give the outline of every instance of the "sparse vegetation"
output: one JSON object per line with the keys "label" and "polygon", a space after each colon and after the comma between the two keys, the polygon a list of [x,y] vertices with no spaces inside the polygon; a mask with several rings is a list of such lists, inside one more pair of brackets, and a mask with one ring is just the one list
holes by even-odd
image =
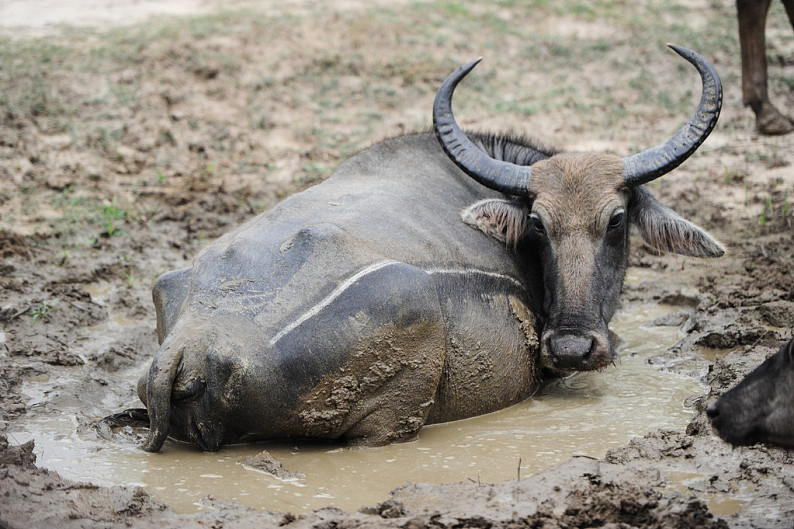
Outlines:
{"label": "sparse vegetation", "polygon": [[50,301],[46,300],[34,308],[30,309],[31,321],[33,323],[40,319],[44,320],[51,314],[54,309],[54,307],[50,305]]}
{"label": "sparse vegetation", "polygon": [[102,206],[102,210],[103,224],[105,229],[104,234],[110,237],[121,234],[123,232],[116,226],[116,221],[123,220],[126,216],[126,212],[118,207],[116,197],[113,198],[110,204],[106,204]]}
{"label": "sparse vegetation", "polygon": [[[739,53],[732,6],[713,3],[702,5],[647,0],[629,8],[607,0],[585,3],[577,0],[518,2],[495,0],[473,4],[457,2],[421,2],[406,10],[402,6],[381,7],[365,15],[319,10],[311,21],[282,14],[264,16],[247,9],[104,31],[100,45],[86,45],[79,33],[65,33],[57,44],[33,39],[0,39],[0,91],[7,127],[2,132],[13,155],[34,124],[49,134],[68,134],[71,144],[82,149],[76,170],[89,173],[94,184],[108,180],[118,182],[111,191],[105,184],[95,189],[54,177],[57,155],[46,146],[32,158],[30,182],[49,182],[60,205],[60,217],[35,215],[47,201],[25,204],[24,216],[38,232],[77,234],[91,224],[99,224],[107,237],[118,235],[123,214],[111,206],[96,217],[89,204],[101,200],[135,203],[137,191],[124,183],[139,174],[155,186],[183,187],[185,177],[201,192],[244,187],[257,194],[259,178],[291,155],[289,149],[269,138],[289,129],[298,153],[323,148],[322,162],[302,159],[276,197],[325,178],[342,159],[380,137],[429,125],[428,108],[436,85],[454,66],[479,55],[486,57],[455,99],[462,121],[489,128],[508,126],[565,145],[568,129],[585,128],[623,153],[653,144],[684,120],[696,97],[696,79],[690,67],[665,50],[666,42],[679,42],[719,60],[724,80],[738,79],[738,71],[726,58]],[[241,60],[237,35],[258,43],[281,42],[280,56],[258,53]],[[230,159],[229,152],[251,150],[244,165]],[[785,13],[772,12],[769,24],[786,27]],[[195,112],[196,101],[211,101],[215,112]],[[159,116],[129,126],[131,114]],[[626,132],[628,121],[645,121],[649,125]],[[776,159],[762,147],[750,156]],[[197,82],[183,84],[175,81],[181,75],[191,75]],[[314,38],[318,26],[336,29]],[[2,216],[19,219],[20,206]],[[252,201],[273,204],[261,192]],[[282,72],[286,56],[292,65],[288,74]],[[703,19],[709,19],[709,31],[699,30]]]}

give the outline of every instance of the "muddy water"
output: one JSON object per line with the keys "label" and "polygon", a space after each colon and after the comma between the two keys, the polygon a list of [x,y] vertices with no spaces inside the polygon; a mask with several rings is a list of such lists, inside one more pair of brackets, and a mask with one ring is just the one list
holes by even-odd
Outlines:
{"label": "muddy water", "polygon": [[[693,413],[682,404],[688,396],[706,391],[697,381],[647,365],[646,358],[662,352],[680,339],[677,328],[643,326],[671,309],[654,305],[634,306],[616,316],[611,327],[625,340],[617,365],[601,372],[580,374],[550,382],[534,398],[503,411],[463,421],[424,428],[415,442],[378,448],[361,449],[329,444],[273,444],[225,448],[209,455],[169,441],[161,454],[148,454],[137,448],[142,432],[128,432],[125,443],[100,440],[93,428],[68,410],[57,413],[29,413],[27,422],[9,428],[13,439],[20,443],[34,437],[39,464],[72,479],[109,485],[116,484],[139,485],[180,513],[202,510],[202,499],[211,494],[219,499],[237,501],[256,508],[303,512],[332,504],[350,511],[385,500],[389,491],[409,481],[444,482],[467,480],[490,482],[529,475],[576,454],[600,457],[611,447],[624,445],[629,439],[659,427],[682,429]],[[305,474],[304,478],[283,481],[243,465],[242,461],[265,448],[289,470]],[[32,379],[23,386],[34,407],[47,401],[42,388],[52,382]],[[120,393],[131,400],[118,403],[118,392],[109,392],[105,405],[112,411],[137,405],[132,389]],[[143,366],[125,375],[131,389]],[[111,328],[133,323],[110,320]]]}

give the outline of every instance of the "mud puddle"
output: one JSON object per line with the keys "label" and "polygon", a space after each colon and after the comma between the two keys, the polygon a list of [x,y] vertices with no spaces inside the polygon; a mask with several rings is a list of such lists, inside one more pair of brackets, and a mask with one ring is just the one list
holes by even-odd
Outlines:
{"label": "mud puddle", "polygon": [[[124,443],[112,443],[99,438],[95,430],[71,410],[41,412],[10,428],[10,437],[19,443],[35,438],[39,466],[55,470],[66,478],[105,485],[139,485],[181,514],[203,510],[202,499],[210,495],[222,500],[236,501],[255,508],[304,513],[330,504],[350,511],[382,501],[391,490],[410,481],[437,483],[464,481],[494,482],[532,474],[575,455],[601,458],[609,448],[625,445],[631,438],[657,428],[683,429],[694,413],[683,405],[688,396],[704,393],[706,388],[691,378],[647,365],[647,358],[664,352],[681,338],[677,327],[642,327],[672,309],[656,305],[636,305],[615,316],[611,327],[624,341],[617,365],[600,372],[579,374],[549,382],[534,398],[502,411],[472,419],[423,428],[417,441],[378,448],[360,449],[330,444],[263,444],[223,448],[219,453],[204,454],[189,446],[168,442],[161,454],[148,454],[137,448],[144,432],[127,431]],[[284,481],[243,465],[244,460],[265,448],[289,470],[306,476]],[[133,389],[143,366],[123,373],[129,402],[119,403],[119,389],[109,391],[105,402],[110,410],[138,406]],[[46,400],[44,388],[53,381],[29,380],[23,390],[37,402]]]}
{"label": "mud puddle", "polygon": [[751,501],[751,496],[744,491],[737,489],[736,485],[732,483],[717,484],[723,489],[717,492],[708,489],[708,485],[713,481],[712,476],[695,472],[675,471],[668,473],[668,489],[683,494],[688,495],[695,491],[699,492],[712,513],[719,516],[728,516],[739,512],[747,501]]}

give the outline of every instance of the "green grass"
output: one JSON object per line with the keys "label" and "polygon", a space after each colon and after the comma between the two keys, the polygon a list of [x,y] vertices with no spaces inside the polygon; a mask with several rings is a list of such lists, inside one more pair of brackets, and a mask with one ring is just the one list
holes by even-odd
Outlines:
{"label": "green grass", "polygon": [[[683,123],[694,108],[696,74],[691,67],[664,47],[667,42],[681,43],[715,59],[727,86],[738,84],[738,41],[733,3],[715,2],[694,4],[681,1],[485,0],[479,2],[439,1],[348,11],[319,10],[311,16],[270,14],[248,9],[177,19],[163,18],[144,24],[106,30],[68,32],[56,39],[0,39],[0,157],[31,157],[38,180],[23,181],[20,193],[0,190],[0,202],[11,202],[15,195],[23,195],[26,216],[35,217],[38,194],[51,152],[27,152],[31,133],[70,134],[74,148],[99,159],[99,180],[54,192],[55,232],[82,236],[119,236],[123,223],[136,213],[132,205],[141,185],[176,189],[190,179],[212,180],[215,190],[223,180],[261,171],[297,152],[300,158],[288,190],[322,180],[347,156],[386,136],[428,127],[434,93],[442,79],[462,63],[482,55],[486,60],[458,87],[454,107],[461,120],[489,130],[506,127],[551,139],[557,131],[539,130],[539,123],[562,123],[562,137],[587,136],[624,145],[623,154],[655,144]],[[132,149],[146,159],[141,168],[121,170],[120,146]],[[788,22],[778,2],[770,13],[770,26],[782,29]],[[287,148],[267,146],[274,134],[284,138]],[[189,148],[193,136],[205,139],[201,152]],[[0,221],[2,227],[23,212],[13,211]],[[238,156],[233,149],[246,142],[247,152]],[[266,202],[255,190],[251,202]],[[307,155],[319,148],[322,158]]]}
{"label": "green grass", "polygon": [[126,212],[118,207],[116,197],[113,196],[112,203],[103,205],[101,211],[102,211],[103,225],[105,229],[105,234],[109,237],[123,233],[117,226],[116,222],[126,218]]}
{"label": "green grass", "polygon": [[54,309],[54,307],[50,305],[50,301],[45,300],[38,306],[30,310],[31,319],[31,323],[34,323],[40,319],[45,319],[51,314]]}

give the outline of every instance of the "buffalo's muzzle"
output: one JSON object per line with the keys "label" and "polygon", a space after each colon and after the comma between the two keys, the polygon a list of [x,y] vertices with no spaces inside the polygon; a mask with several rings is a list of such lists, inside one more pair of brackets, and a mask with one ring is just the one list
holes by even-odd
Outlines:
{"label": "buffalo's muzzle", "polygon": [[542,343],[542,358],[545,367],[557,370],[570,371],[582,371],[599,369],[608,365],[612,362],[612,352],[607,340],[601,340],[595,333],[552,330],[544,333]]}

